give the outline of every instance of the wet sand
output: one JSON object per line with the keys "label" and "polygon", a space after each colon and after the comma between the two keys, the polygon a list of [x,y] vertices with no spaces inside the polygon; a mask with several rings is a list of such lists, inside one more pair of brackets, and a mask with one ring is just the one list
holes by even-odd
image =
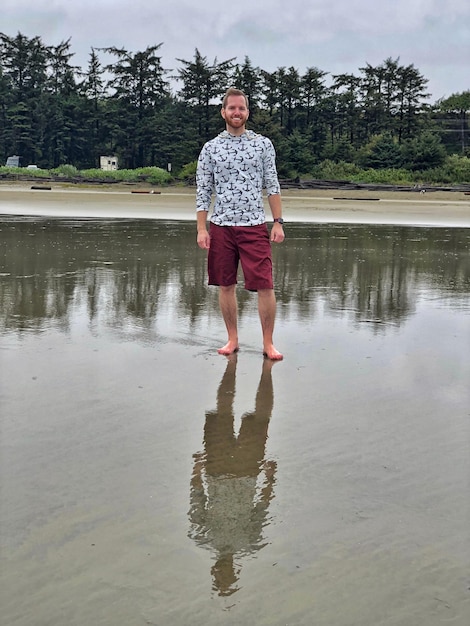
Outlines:
{"label": "wet sand", "polygon": [[[431,226],[470,227],[470,197],[462,192],[412,192],[321,190],[283,190],[283,200],[285,222],[355,224],[385,224]],[[31,189],[32,185],[4,183],[0,185],[0,215],[18,215],[60,217],[101,218],[120,218],[188,220],[194,220],[195,188],[164,188],[155,190],[122,186],[117,187],[85,188],[51,185],[51,190]]]}
{"label": "wet sand", "polygon": [[[275,342],[287,357],[268,371],[261,355],[258,313],[252,299],[242,307],[241,349],[234,362],[215,353],[226,335],[214,300],[204,297],[203,269],[196,280],[183,263],[190,246],[181,235],[192,226],[178,223],[170,233],[158,222],[146,248],[133,222],[123,224],[124,235],[118,240],[114,223],[80,223],[68,218],[61,238],[47,225],[21,219],[11,228],[10,267],[2,275],[5,326],[0,329],[1,382],[0,389],[1,540],[0,601],[4,623],[19,626],[149,625],[196,626],[414,626],[467,625],[470,613],[469,566],[469,405],[468,300],[465,284],[453,293],[452,284],[466,280],[462,261],[451,274],[440,271],[444,256],[459,260],[455,248],[435,247],[430,267],[415,252],[409,265],[384,265],[371,298],[383,288],[392,316],[355,318],[355,294],[374,284],[375,255],[367,265],[361,255],[346,271],[347,254],[323,272],[344,285],[343,299],[331,297],[334,289],[320,278],[325,257],[315,255],[310,272],[318,277],[302,289],[302,298],[280,298]],[[283,193],[286,221],[470,226],[470,197],[459,194],[380,194],[364,192],[364,200],[333,199],[362,196],[358,193],[294,191]],[[161,190],[161,194],[133,194],[128,190],[38,190],[0,185],[0,215],[194,220],[194,189]],[[402,244],[396,252],[409,260],[411,249]],[[229,427],[221,433],[217,415]],[[96,239],[92,229],[107,231]],[[425,249],[432,249],[422,229]],[[241,464],[249,470],[237,476]]]}

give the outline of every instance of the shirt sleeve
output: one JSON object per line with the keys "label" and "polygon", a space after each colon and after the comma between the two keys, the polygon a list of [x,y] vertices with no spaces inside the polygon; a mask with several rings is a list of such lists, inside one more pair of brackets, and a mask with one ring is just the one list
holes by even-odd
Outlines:
{"label": "shirt sleeve", "polygon": [[266,189],[267,195],[280,194],[280,186],[277,173],[276,162],[276,156],[274,147],[270,139],[265,138],[264,162],[263,164],[264,176],[263,185]]}
{"label": "shirt sleeve", "polygon": [[196,211],[209,211],[211,203],[214,186],[213,165],[207,145],[204,145],[200,153],[198,160],[196,174],[196,184],[197,188],[196,197]]}

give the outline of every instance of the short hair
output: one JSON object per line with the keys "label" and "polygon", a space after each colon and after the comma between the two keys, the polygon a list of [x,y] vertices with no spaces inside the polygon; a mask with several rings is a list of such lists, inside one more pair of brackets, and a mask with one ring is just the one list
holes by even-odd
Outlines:
{"label": "short hair", "polygon": [[247,95],[240,89],[233,87],[229,87],[231,88],[228,88],[224,95],[222,103],[222,109],[226,108],[228,98],[231,96],[241,96],[245,98],[246,106],[248,109],[249,107],[249,103]]}

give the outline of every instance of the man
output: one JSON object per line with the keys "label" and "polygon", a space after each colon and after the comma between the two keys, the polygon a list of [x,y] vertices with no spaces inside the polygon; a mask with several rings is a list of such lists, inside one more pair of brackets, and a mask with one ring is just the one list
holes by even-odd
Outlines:
{"label": "man", "polygon": [[[209,284],[219,286],[219,304],[228,334],[228,342],[217,351],[227,356],[238,351],[239,347],[238,337],[236,287],[238,265],[241,261],[245,282],[245,288],[258,293],[258,306],[263,338],[263,355],[270,360],[281,360],[284,356],[273,346],[273,334],[276,309],[276,301],[273,288],[271,242],[281,243],[284,239],[281,198],[273,145],[268,138],[246,129],[249,113],[247,96],[240,90],[231,87],[224,96],[221,113],[226,125],[226,130],[204,145],[199,156],[196,179],[197,185],[197,242],[200,248],[208,250],[208,266]],[[263,188],[267,191],[269,205],[274,221],[270,234],[267,227],[263,199]],[[210,233],[207,229],[207,216],[214,192],[215,200],[210,222]]]}

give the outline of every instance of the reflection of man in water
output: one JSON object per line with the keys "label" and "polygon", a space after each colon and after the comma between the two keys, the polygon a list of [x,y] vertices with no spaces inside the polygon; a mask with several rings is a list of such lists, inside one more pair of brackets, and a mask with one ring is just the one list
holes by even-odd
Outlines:
{"label": "reflection of man in water", "polygon": [[268,428],[273,406],[273,390],[271,372],[273,362],[265,358],[257,393],[254,411],[243,415],[238,437],[234,434],[234,421],[233,406],[235,387],[237,356],[233,355],[228,360],[227,367],[218,389],[216,410],[207,412],[204,433],[204,443],[205,451],[194,455],[194,468],[192,477],[189,516],[191,523],[190,536],[199,544],[216,551],[216,562],[212,568],[213,588],[221,595],[228,596],[235,592],[240,568],[235,562],[235,557],[246,555],[264,547],[262,532],[266,522],[268,505],[272,498],[276,463],[264,460]]}

